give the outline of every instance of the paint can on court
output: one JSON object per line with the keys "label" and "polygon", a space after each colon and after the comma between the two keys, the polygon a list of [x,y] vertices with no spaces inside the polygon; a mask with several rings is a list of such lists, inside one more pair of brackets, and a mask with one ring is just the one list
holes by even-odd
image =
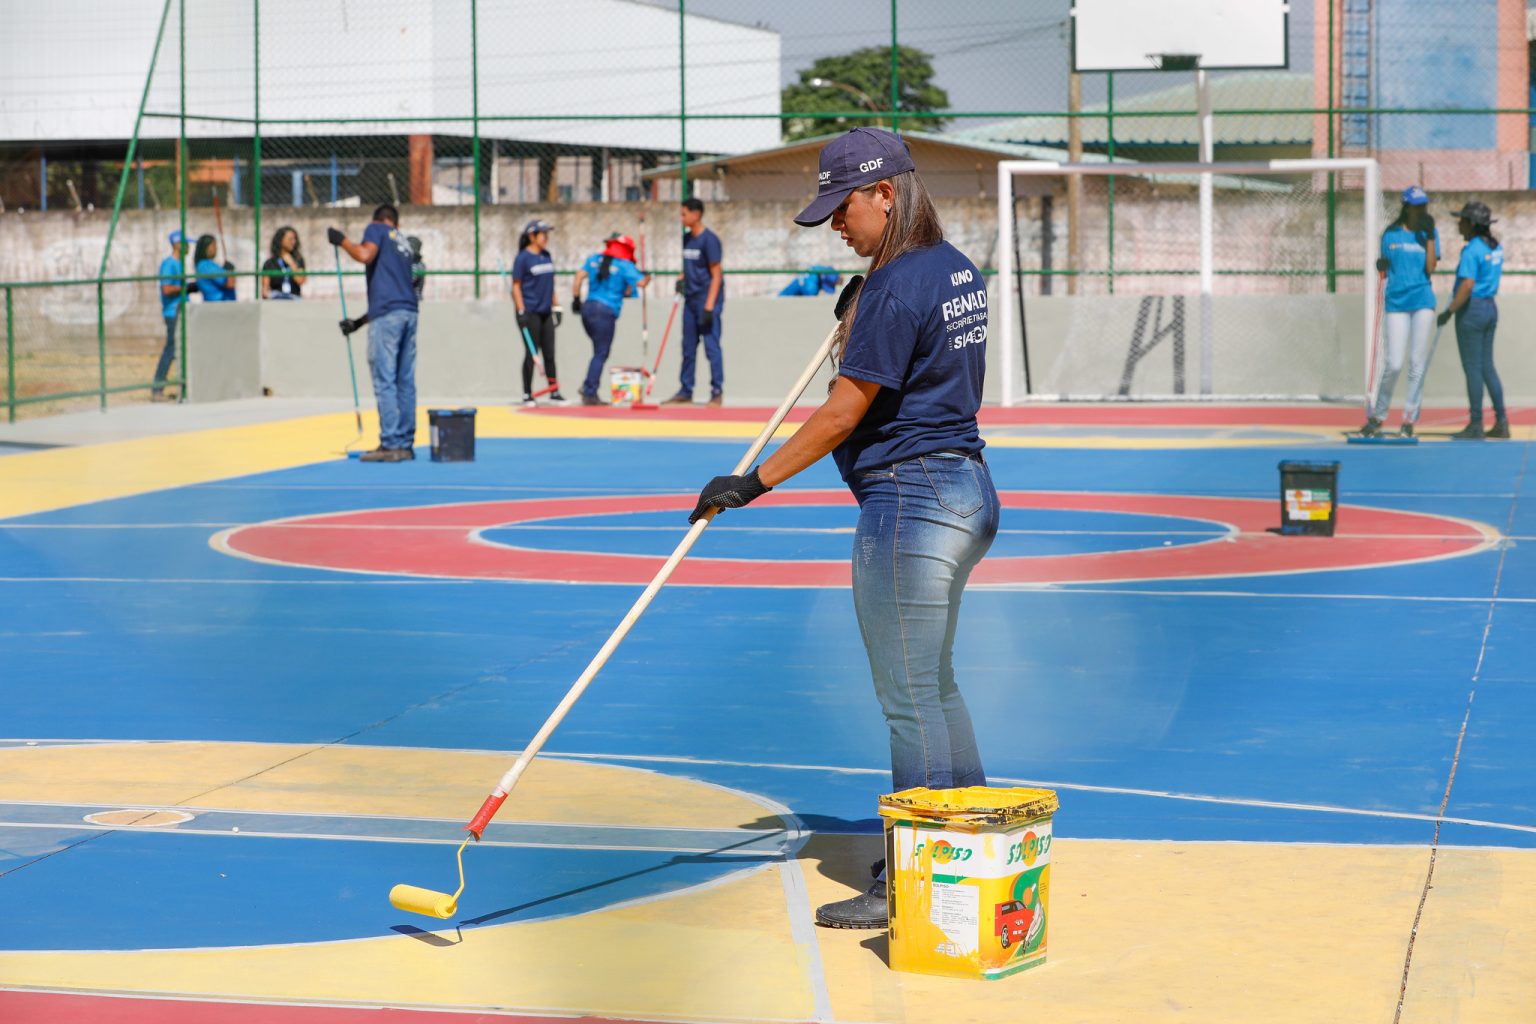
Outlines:
{"label": "paint can on court", "polygon": [[428,411],[432,462],[475,461],[475,419],[477,410],[473,407],[456,409],[432,409]]}
{"label": "paint can on court", "polygon": [[611,372],[611,402],[615,405],[632,405],[644,400],[644,371],[638,367],[616,367]]}
{"label": "paint can on court", "polygon": [[879,807],[885,830],[889,924],[889,963],[893,970],[984,980],[1001,978],[1045,962],[1052,816],[1058,805],[1057,793],[1046,789],[972,787],[952,789],[915,788],[881,797]]}
{"label": "paint can on court", "polygon": [[1279,466],[1280,476],[1281,522],[1280,533],[1287,535],[1309,535],[1334,536],[1337,512],[1337,477],[1340,464],[1336,462],[1280,461]]}

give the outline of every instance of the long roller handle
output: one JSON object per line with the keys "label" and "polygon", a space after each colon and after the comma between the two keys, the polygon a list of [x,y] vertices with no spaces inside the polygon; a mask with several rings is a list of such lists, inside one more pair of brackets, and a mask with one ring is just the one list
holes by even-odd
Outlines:
{"label": "long roller handle", "polygon": [[[523,773],[550,736],[579,698],[718,512],[712,508],[693,525],[623,619],[575,682],[512,766],[504,775],[465,828],[477,841]],[[836,328],[828,335],[778,408],[732,471],[732,475],[740,475],[751,466],[805,390],[831,352],[836,332]]]}
{"label": "long roller handle", "polygon": [[[356,425],[360,437],[363,431],[357,385],[356,374],[350,335],[345,338],[347,351],[352,390],[354,397],[354,409]],[[343,275],[339,261],[339,246],[333,245],[333,253],[336,273],[338,280],[338,289],[343,320],[350,319],[347,312]]]}

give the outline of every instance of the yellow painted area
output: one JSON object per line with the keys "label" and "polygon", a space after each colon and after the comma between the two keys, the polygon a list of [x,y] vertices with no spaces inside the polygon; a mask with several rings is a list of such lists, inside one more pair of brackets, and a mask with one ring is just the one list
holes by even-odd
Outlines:
{"label": "yellow painted area", "polygon": [[[171,806],[252,811],[469,818],[517,754],[342,745],[311,746],[280,744],[177,742],[0,748],[0,800]],[[540,758],[529,767],[497,817],[497,821],[537,821],[624,825],[667,825],[698,829],[733,828],[770,816],[763,805],[735,794],[687,780],[633,768]]]}
{"label": "yellow painted area", "polygon": [[1536,873],[1531,870],[1536,850],[1446,849],[1439,851],[1430,893],[1414,946],[1411,983],[1404,1002],[1402,1024],[1501,1024],[1536,1021]]}

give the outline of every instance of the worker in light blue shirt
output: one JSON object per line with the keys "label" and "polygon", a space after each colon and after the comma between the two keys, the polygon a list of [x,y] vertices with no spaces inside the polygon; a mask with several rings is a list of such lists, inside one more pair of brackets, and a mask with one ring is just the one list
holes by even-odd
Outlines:
{"label": "worker in light blue shirt", "polygon": [[[635,242],[629,235],[614,235],[607,240],[604,250],[587,258],[574,278],[572,310],[581,316],[583,326],[593,345],[593,354],[581,390],[581,405],[600,406],[609,404],[598,396],[599,379],[611,347],[617,322],[625,297],[635,295],[648,284],[650,277],[634,265]],[[589,282],[586,300],[582,301],[581,290],[584,282]]]}
{"label": "worker in light blue shirt", "polygon": [[[1459,258],[1451,303],[1437,318],[1441,326],[1454,316],[1458,348],[1467,383],[1469,422],[1465,428],[1452,436],[1458,439],[1509,438],[1510,434],[1502,386],[1493,361],[1493,346],[1498,314],[1495,298],[1500,284],[1504,254],[1501,243],[1491,232],[1492,217],[1488,205],[1472,200],[1456,212],[1459,232],[1466,243]],[[1485,385],[1495,413],[1495,425],[1485,432],[1483,417],[1483,394]]]}
{"label": "worker in light blue shirt", "polygon": [[1436,226],[1427,211],[1429,197],[1419,185],[1413,185],[1404,190],[1399,214],[1382,235],[1376,267],[1384,279],[1384,313],[1382,335],[1381,370],[1374,401],[1360,433],[1367,437],[1379,435],[1388,411],[1395,386],[1406,359],[1408,366],[1408,382],[1401,434],[1411,437],[1420,412],[1423,384],[1432,352],[1435,299],[1430,281],[1441,253]]}

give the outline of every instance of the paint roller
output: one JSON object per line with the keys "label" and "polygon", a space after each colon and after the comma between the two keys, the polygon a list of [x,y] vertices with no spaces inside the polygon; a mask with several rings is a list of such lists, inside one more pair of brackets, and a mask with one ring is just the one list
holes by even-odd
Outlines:
{"label": "paint roller", "polygon": [[[712,509],[694,523],[649,584],[508,771],[501,778],[465,828],[470,834],[458,848],[460,887],[453,895],[411,885],[398,884],[391,889],[390,902],[400,910],[444,919],[456,913],[458,899],[464,890],[463,851],[471,838],[478,842],[484,831],[533,759],[676,569],[719,510]],[[777,409],[732,472],[736,476],[747,472],[831,353],[837,328],[827,336]]]}

